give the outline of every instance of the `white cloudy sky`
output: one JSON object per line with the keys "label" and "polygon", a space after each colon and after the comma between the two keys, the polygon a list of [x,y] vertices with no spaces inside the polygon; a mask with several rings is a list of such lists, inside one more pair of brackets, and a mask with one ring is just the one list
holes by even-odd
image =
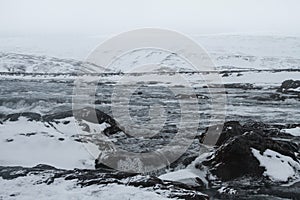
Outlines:
{"label": "white cloudy sky", "polygon": [[300,0],[104,0],[0,0],[0,34],[7,34],[86,34],[105,35],[142,27],[158,27],[172,29],[191,34],[232,33],[270,33],[292,35],[300,35]]}

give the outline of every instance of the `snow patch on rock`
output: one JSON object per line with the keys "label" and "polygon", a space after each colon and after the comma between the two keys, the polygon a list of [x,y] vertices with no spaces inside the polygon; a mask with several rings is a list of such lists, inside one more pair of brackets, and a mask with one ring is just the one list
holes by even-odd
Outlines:
{"label": "snow patch on rock", "polygon": [[253,155],[259,160],[261,166],[266,168],[265,169],[264,175],[269,177],[271,180],[276,181],[281,181],[285,182],[291,179],[294,179],[299,178],[300,164],[291,158],[292,157],[285,156],[277,152],[268,149],[262,154],[257,150],[251,147]]}
{"label": "snow patch on rock", "polygon": [[283,129],[283,131],[290,134],[294,136],[300,136],[300,127],[294,127],[296,128],[287,129]]}

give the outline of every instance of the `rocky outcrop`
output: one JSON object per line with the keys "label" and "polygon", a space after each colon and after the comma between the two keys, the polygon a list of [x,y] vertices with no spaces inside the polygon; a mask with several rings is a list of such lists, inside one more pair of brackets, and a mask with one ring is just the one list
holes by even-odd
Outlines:
{"label": "rocky outcrop", "polygon": [[[85,121],[97,124],[107,123],[111,126],[105,128],[102,132],[106,135],[111,135],[124,130],[118,125],[118,124],[112,117],[105,113],[97,109],[90,108],[90,107],[80,109],[76,110],[72,110],[61,112],[55,113],[53,114],[41,115],[37,113],[29,112],[17,113],[5,115],[0,116],[3,120],[4,121],[15,121],[19,120],[20,117],[25,117],[29,121],[39,121],[49,123],[61,123],[59,120],[64,119],[70,117],[74,117],[79,121],[85,120]],[[70,123],[65,121],[63,123],[65,124]],[[87,131],[88,129],[90,127],[87,127]]]}
{"label": "rocky outcrop", "polygon": [[285,133],[281,133],[279,129],[260,122],[249,122],[242,125],[238,122],[234,121],[230,121],[225,123],[223,127],[222,132],[216,144],[216,150],[203,164],[209,167],[212,173],[224,181],[233,180],[242,177],[261,177],[265,170],[260,164],[256,157],[253,154],[251,150],[253,148],[258,150],[262,153],[268,149],[272,150],[281,154],[289,157],[298,162],[299,159],[295,153],[299,153],[299,145],[289,140],[294,137]]}
{"label": "rocky outcrop", "polygon": [[29,120],[27,121],[41,121],[42,117],[41,115],[37,113],[28,112],[24,112],[22,113],[18,113],[10,114],[5,116],[3,121],[8,121],[6,120],[12,121],[16,121],[21,117],[25,117]]}
{"label": "rocky outcrop", "polygon": [[[279,89],[277,90],[278,92],[287,93],[295,92],[296,91],[292,89],[295,89],[300,88],[300,80],[295,80],[289,79],[291,80],[286,80],[283,82],[282,83]],[[298,94],[300,92],[299,90]]]}

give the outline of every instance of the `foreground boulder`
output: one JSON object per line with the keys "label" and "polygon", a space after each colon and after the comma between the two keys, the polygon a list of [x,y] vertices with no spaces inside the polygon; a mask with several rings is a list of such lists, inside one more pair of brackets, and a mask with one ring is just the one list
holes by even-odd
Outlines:
{"label": "foreground boulder", "polygon": [[259,122],[249,122],[243,125],[235,121],[226,122],[223,127],[222,132],[216,144],[216,149],[214,153],[203,162],[204,165],[209,167],[212,173],[224,181],[232,180],[243,177],[262,177],[266,170],[264,166],[262,166],[260,162],[253,152],[256,150],[262,154],[268,150],[290,158],[296,163],[299,163],[299,157],[295,156],[299,154],[299,145],[292,141],[293,136],[285,133],[281,133],[279,129]]}

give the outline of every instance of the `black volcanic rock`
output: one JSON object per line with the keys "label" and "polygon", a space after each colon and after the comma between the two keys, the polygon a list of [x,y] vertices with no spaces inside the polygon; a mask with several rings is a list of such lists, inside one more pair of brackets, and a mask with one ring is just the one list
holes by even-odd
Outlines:
{"label": "black volcanic rock", "polygon": [[299,147],[295,142],[285,140],[294,137],[287,134],[283,133],[278,129],[260,122],[251,121],[242,125],[238,122],[234,121],[230,121],[225,123],[223,127],[222,132],[216,145],[216,152],[207,160],[202,163],[211,169],[211,172],[224,181],[233,180],[237,178],[250,176],[253,177],[261,177],[266,169],[262,168],[259,162],[252,153],[252,148],[258,150],[262,153],[268,149],[275,151],[283,155],[291,157],[295,161],[299,162],[295,154],[299,152]]}
{"label": "black volcanic rock", "polygon": [[258,176],[256,177],[263,175],[264,169],[259,166],[259,162],[253,155],[251,151],[251,142],[247,139],[252,139],[257,140],[257,138],[261,139],[259,135],[255,133],[251,133],[248,137],[237,137],[233,138],[219,148],[216,152],[214,156],[211,160],[205,162],[204,164],[210,166],[212,169],[212,173],[216,175],[220,178],[225,181],[231,180],[239,177],[246,176]]}
{"label": "black volcanic rock", "polygon": [[235,136],[238,136],[243,134],[244,132],[243,128],[240,124],[239,122],[235,121],[228,121],[230,122],[225,122],[223,127],[222,132],[218,140],[217,141],[216,146],[219,146],[226,142],[229,139]]}
{"label": "black volcanic rock", "polygon": [[[242,127],[238,121],[228,121],[223,124],[219,124],[211,126],[206,128],[205,133],[198,137],[200,143],[204,143],[204,144],[220,146],[230,138],[235,136],[243,134],[244,131]],[[220,136],[218,135],[220,131],[221,129],[221,134]]]}

